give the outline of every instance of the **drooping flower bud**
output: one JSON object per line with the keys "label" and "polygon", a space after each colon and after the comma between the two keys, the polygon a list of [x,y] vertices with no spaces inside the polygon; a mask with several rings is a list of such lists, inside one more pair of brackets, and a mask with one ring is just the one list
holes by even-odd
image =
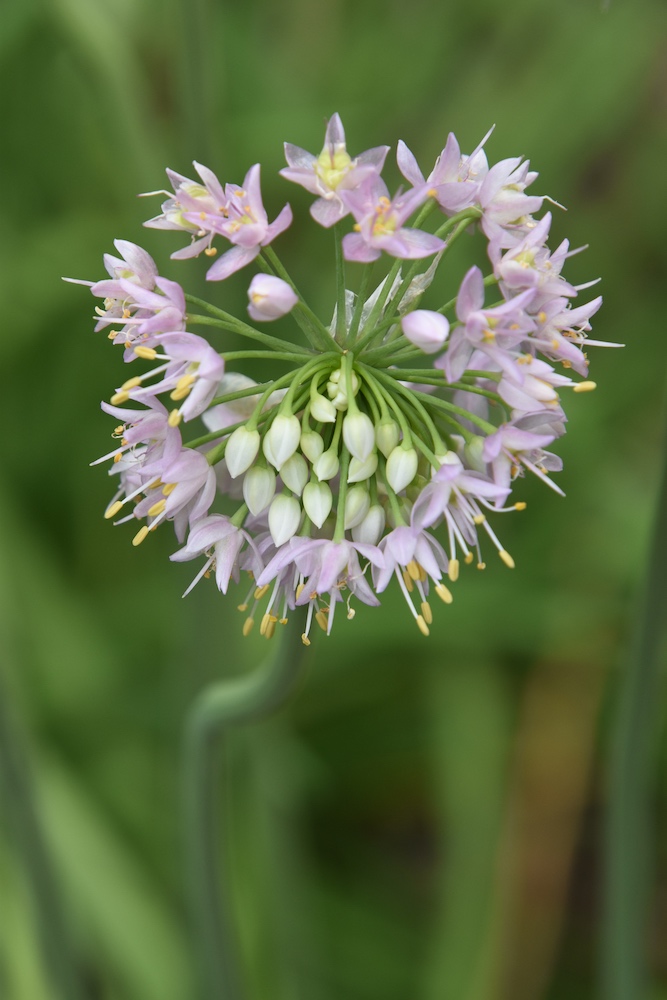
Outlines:
{"label": "drooping flower bud", "polygon": [[258,454],[260,442],[260,433],[256,430],[249,430],[245,425],[237,428],[230,436],[225,451],[225,461],[230,475],[233,479],[249,469]]}
{"label": "drooping flower bud", "polygon": [[265,274],[257,274],[253,278],[248,289],[248,295],[249,299],[248,312],[252,319],[261,322],[274,320],[288,314],[298,301],[298,297],[290,285],[280,278]]}
{"label": "drooping flower bud", "polygon": [[414,310],[401,318],[401,327],[404,334],[413,344],[428,354],[435,353],[441,350],[446,341],[449,334],[449,322],[442,314],[428,310]]}
{"label": "drooping flower bud", "polygon": [[268,514],[269,529],[275,545],[278,547],[290,539],[298,529],[301,516],[301,508],[299,502],[296,498],[280,493],[272,501]]}
{"label": "drooping flower bud", "polygon": [[315,463],[324,450],[324,442],[320,434],[315,431],[309,430],[303,432],[300,439],[300,446],[303,453],[311,463]]}
{"label": "drooping flower bud", "polygon": [[279,472],[284,463],[293,455],[299,444],[301,433],[301,427],[298,418],[292,414],[284,413],[278,413],[264,439],[264,454]]}
{"label": "drooping flower bud", "polygon": [[377,452],[373,451],[363,463],[358,459],[353,457],[349,463],[348,478],[348,483],[353,483],[365,481],[373,476],[377,470],[378,460]]}
{"label": "drooping flower bud", "polygon": [[313,465],[314,472],[320,481],[329,480],[333,479],[338,474],[339,468],[339,461],[337,453],[334,450],[330,449],[320,456]]}
{"label": "drooping flower bud", "polygon": [[376,443],[378,448],[385,458],[388,458],[390,454],[398,444],[400,440],[400,430],[398,424],[390,418],[384,418],[376,425],[375,432]]}
{"label": "drooping flower bud", "polygon": [[327,423],[334,423],[336,420],[337,412],[336,408],[332,402],[321,394],[317,392],[311,392],[311,415],[315,421]]}
{"label": "drooping flower bud", "polygon": [[343,423],[343,438],[346,446],[351,455],[363,462],[368,458],[372,451],[375,443],[375,433],[373,423],[367,415],[357,409],[345,416]]}
{"label": "drooping flower bud", "polygon": [[303,505],[307,515],[318,529],[322,527],[331,510],[333,502],[333,498],[331,490],[326,482],[319,482],[311,481],[305,487],[303,491]]}
{"label": "drooping flower bud", "polygon": [[291,491],[299,496],[302,494],[304,487],[308,481],[309,475],[307,463],[302,455],[296,452],[280,467],[280,475],[284,483]]}
{"label": "drooping flower bud", "polygon": [[413,480],[416,474],[418,465],[418,456],[415,448],[406,448],[401,444],[393,450],[387,459],[386,470],[386,477],[389,484],[396,493],[400,492]]}
{"label": "drooping flower bud", "polygon": [[352,529],[352,538],[356,542],[376,545],[382,536],[384,530],[386,518],[383,507],[379,504],[372,504],[365,517],[357,526]]}
{"label": "drooping flower bud", "polygon": [[247,472],[243,482],[243,496],[248,508],[253,515],[257,515],[267,508],[275,493],[276,485],[276,476],[272,469],[259,466],[252,466]]}
{"label": "drooping flower bud", "polygon": [[370,507],[370,498],[366,489],[362,486],[353,486],[348,492],[345,501],[345,506],[344,529],[348,530],[360,524],[366,516]]}

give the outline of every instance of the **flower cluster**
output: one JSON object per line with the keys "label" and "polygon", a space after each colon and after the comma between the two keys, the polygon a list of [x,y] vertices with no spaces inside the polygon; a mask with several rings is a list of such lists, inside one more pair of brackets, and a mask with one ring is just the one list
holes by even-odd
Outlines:
{"label": "flower cluster", "polygon": [[[259,164],[250,168],[242,185],[222,184],[208,168],[196,163],[197,181],[167,170],[173,189],[149,227],[182,231],[190,242],[171,257],[216,256],[220,239],[230,245],[208,268],[207,279],[218,282],[253,262],[259,267],[248,288],[250,322],[185,293],[176,282],[161,276],[149,253],[132,243],[117,240],[118,257],[104,256],[109,278],[88,285],[104,303],[96,309],[96,327],[124,349],[124,362],[150,365],[122,382],[103,409],[115,419],[114,446],[106,456],[118,486],[104,516],[117,522],[142,522],[133,539],[138,545],[164,521],[172,521],[180,546],[173,561],[203,560],[192,585],[213,574],[222,593],[245,572],[251,583],[240,605],[247,635],[258,617],[262,634],[270,638],[289,615],[303,608],[303,641],[307,645],[313,621],[330,634],[338,604],[351,620],[355,599],[372,606],[394,577],[419,630],[427,636],[432,622],[431,593],[448,605],[462,562],[484,568],[485,552],[495,550],[507,568],[515,565],[488,519],[497,513],[524,509],[525,503],[510,501],[513,485],[528,470],[561,493],[549,475],[561,468],[561,460],[547,449],[566,431],[561,390],[588,391],[588,330],[601,298],[574,306],[579,290],[560,275],[570,251],[567,241],[549,250],[550,212],[536,219],[545,199],[526,192],[537,176],[521,158],[489,164],[482,144],[466,156],[452,133],[427,178],[404,143],[398,143],[397,164],[409,186],[392,196],[381,177],[388,146],[350,156],[339,115],[332,116],[319,156],[287,143],[285,177],[318,197],[310,211],[317,224],[334,230],[336,303],[332,321],[326,324],[308,307],[270,244],[293,220],[288,204],[270,224],[261,196]],[[459,276],[458,294],[451,301],[425,309],[420,306],[447,254],[464,232],[478,229],[486,239],[489,263]],[[225,365],[240,358],[250,361],[272,357],[279,368],[262,384]],[[269,334],[256,326],[289,315],[303,332],[303,347]],[[249,350],[231,352],[190,331],[196,326],[253,340]],[[384,254],[390,257],[388,272],[372,281],[372,271]],[[184,427],[199,417],[205,426],[185,441]],[[354,293],[345,284],[352,265],[361,267]]]}

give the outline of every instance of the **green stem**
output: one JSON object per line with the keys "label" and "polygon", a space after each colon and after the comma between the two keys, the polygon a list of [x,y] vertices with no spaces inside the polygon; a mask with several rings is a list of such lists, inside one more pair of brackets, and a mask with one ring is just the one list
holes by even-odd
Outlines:
{"label": "green stem", "polygon": [[291,277],[284,267],[270,245],[263,249],[263,255],[275,271],[278,276],[288,283],[300,300],[293,312],[294,317],[297,322],[314,347],[328,351],[334,348],[342,354],[342,347],[334,339],[316,315],[306,303]]}
{"label": "green stem", "polygon": [[225,798],[216,803],[219,784],[219,745],[232,728],[258,719],[277,709],[293,688],[300,672],[302,646],[298,629],[291,623],[286,626],[275,651],[264,666],[249,676],[213,683],[200,694],[190,710],[186,721],[184,741],[183,791],[187,872],[192,921],[192,934],[198,953],[200,972],[200,995],[203,1000],[238,1000],[243,995],[237,965],[234,922],[231,910],[228,865],[219,863],[220,845],[229,825],[225,820]]}
{"label": "green stem", "polygon": [[193,314],[188,314],[187,319],[189,324],[214,326],[259,342],[277,351],[283,351],[286,347],[296,346],[289,342],[258,331],[246,324],[240,323],[234,325],[216,317]]}
{"label": "green stem", "polygon": [[281,361],[290,362],[295,361],[302,362],[313,358],[313,354],[282,351],[280,358],[276,351],[247,350],[224,352],[220,355],[227,361],[245,359],[270,359],[274,361]]}
{"label": "green stem", "polygon": [[334,228],[335,252],[336,280],[337,298],[336,329],[336,340],[341,344],[345,343],[346,321],[345,269],[344,260],[342,250],[342,236],[340,223],[335,223]]}
{"label": "green stem", "polygon": [[649,894],[655,855],[651,832],[656,763],[656,740],[660,715],[660,696],[661,650],[664,641],[667,616],[667,464],[664,460],[653,535],[630,660],[626,666],[615,714],[609,764],[609,797],[604,835],[605,861],[605,883],[602,931],[602,995],[605,1000],[644,1000],[648,995],[647,953]]}
{"label": "green stem", "polygon": [[367,297],[369,284],[373,269],[373,263],[372,261],[365,264],[362,274],[359,290],[358,290],[351,324],[348,337],[347,343],[354,346],[358,353],[358,346],[355,342],[357,335],[364,304]]}
{"label": "green stem", "polygon": [[59,1000],[83,1000],[84,993],[72,944],[69,938],[66,915],[57,880],[43,835],[26,755],[9,708],[9,703],[4,691],[0,691],[0,789],[6,793],[7,811],[15,829],[17,850],[22,854],[27,878],[35,906],[39,940],[50,986]]}

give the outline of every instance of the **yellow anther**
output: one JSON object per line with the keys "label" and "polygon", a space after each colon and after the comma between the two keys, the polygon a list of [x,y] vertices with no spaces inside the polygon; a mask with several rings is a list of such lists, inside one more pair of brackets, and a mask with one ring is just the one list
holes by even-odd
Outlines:
{"label": "yellow anther", "polygon": [[476,525],[480,526],[479,525],[483,524],[486,519],[484,514],[479,514],[475,516],[474,516],[473,520],[475,524]]}
{"label": "yellow anther", "polygon": [[282,625],[286,625],[288,622],[288,618],[284,617],[279,619],[279,623]]}
{"label": "yellow anther", "polygon": [[205,212],[201,212],[200,211],[199,216],[202,221],[206,220],[206,214]]}
{"label": "yellow anther", "polygon": [[348,608],[347,615],[347,620],[353,620],[356,615],[356,610],[353,608]]}
{"label": "yellow anther", "polygon": [[110,400],[112,405],[120,405],[126,402],[129,398],[129,392],[121,390],[113,395]]}
{"label": "yellow anther", "polygon": [[513,559],[509,553],[505,550],[499,550],[499,555],[502,560],[508,568],[512,569],[515,568],[515,563]]}
{"label": "yellow anther", "polygon": [[573,392],[586,392],[593,391],[596,387],[596,382],[588,380],[576,384],[573,388]]}
{"label": "yellow anther", "polygon": [[433,198],[437,198],[437,190],[434,188],[430,188],[427,193],[429,197]]}
{"label": "yellow anther", "polygon": [[123,456],[122,457],[122,452],[118,451],[114,456],[113,460],[114,464],[120,462]]}
{"label": "yellow anther", "polygon": [[269,626],[271,620],[271,616],[267,613],[265,613],[262,618],[260,626],[260,635],[264,636],[266,633]]}
{"label": "yellow anther", "polygon": [[119,513],[123,506],[122,502],[119,500],[115,502],[105,511],[104,516],[105,519],[110,519],[114,517]]}
{"label": "yellow anther", "polygon": [[322,630],[326,632],[328,625],[328,619],[327,615],[324,610],[320,609],[315,615],[315,619],[317,623]]}
{"label": "yellow anther", "polygon": [[137,376],[130,379],[123,383],[121,387],[121,391],[126,391],[134,388],[140,386],[142,382],[142,378]]}
{"label": "yellow anther", "polygon": [[269,591],[269,583],[264,585],[256,588],[254,592],[254,599],[259,600]]}
{"label": "yellow anther", "polygon": [[115,330],[111,330],[107,335],[109,340],[114,340],[116,337],[118,333],[119,332]]}
{"label": "yellow anther", "polygon": [[215,256],[216,255],[218,251],[216,247],[209,247],[204,250],[205,255],[211,257]]}
{"label": "yellow anther", "polygon": [[521,501],[514,503],[514,507],[517,511],[521,511],[525,510],[527,506],[526,502]]}
{"label": "yellow anther", "polygon": [[173,409],[170,413],[167,421],[169,426],[173,428],[178,427],[181,421],[182,417],[181,412],[177,409]]}
{"label": "yellow anther", "polygon": [[486,329],[482,335],[484,341],[489,342],[493,342],[495,339],[495,334],[491,329]]}
{"label": "yellow anther", "polygon": [[560,346],[560,342],[557,338],[553,338],[551,344],[552,342],[552,346],[556,351]]}
{"label": "yellow anther", "polygon": [[306,585],[302,582],[303,583],[299,583],[296,589],[295,594],[296,597],[298,601],[298,599],[301,595],[305,586]]}
{"label": "yellow anther", "polygon": [[473,561],[473,555],[470,551],[465,555],[464,560],[467,565],[470,565]]}
{"label": "yellow anther", "polygon": [[486,564],[485,563],[480,561],[480,562],[477,563],[477,569],[479,570],[483,570],[486,568]]}
{"label": "yellow anther", "polygon": [[237,606],[237,610],[240,612],[244,613],[248,610],[248,606],[246,603],[242,603]]}
{"label": "yellow anther", "polygon": [[137,546],[141,544],[144,540],[148,534],[150,529],[144,524],[134,537],[132,541],[132,546]]}
{"label": "yellow anther", "polygon": [[154,517],[160,514],[164,511],[166,504],[166,499],[161,499],[151,506],[148,511],[148,516]]}
{"label": "yellow anther", "polygon": [[278,620],[272,618],[269,622],[265,631],[264,635],[266,639],[272,639],[274,635],[276,626],[276,621]]}
{"label": "yellow anther", "polygon": [[307,633],[302,633],[301,638],[302,642],[305,646],[309,646],[311,645],[311,641],[306,634]]}
{"label": "yellow anther", "polygon": [[428,575],[423,567],[419,563],[419,571],[420,569],[419,579],[422,583],[426,582],[427,578]]}
{"label": "yellow anther", "polygon": [[569,369],[572,367],[572,363],[570,360],[566,359],[561,361],[562,365],[565,369]]}
{"label": "yellow anther", "polygon": [[155,349],[141,345],[139,345],[134,347],[134,354],[138,357],[147,360],[154,360],[157,356],[157,352]]}
{"label": "yellow anther", "polygon": [[172,400],[177,402],[187,397],[191,390],[191,385],[188,385],[180,389],[176,388],[170,393],[170,397]]}
{"label": "yellow anther", "polygon": [[547,317],[546,313],[544,311],[540,311],[537,316],[537,318],[540,323],[544,323],[546,321]]}
{"label": "yellow anther", "polygon": [[128,308],[124,308],[122,312],[122,317],[123,319],[127,319],[131,318],[131,312]]}
{"label": "yellow anther", "polygon": [[361,230],[361,225],[357,223],[356,222],[353,226],[353,230],[357,232],[360,232]]}
{"label": "yellow anther", "polygon": [[433,616],[431,608],[427,601],[423,601],[421,605],[422,616],[427,625],[431,624],[433,620]]}
{"label": "yellow anther", "polygon": [[419,580],[420,576],[420,568],[418,563],[413,558],[408,564],[406,568],[407,572],[412,580],[415,581]]}
{"label": "yellow anther", "polygon": [[247,637],[251,632],[254,625],[254,620],[252,617],[248,617],[245,621],[243,625],[242,633],[244,637]]}
{"label": "yellow anther", "polygon": [[409,593],[413,591],[414,587],[413,582],[407,570],[404,570],[402,574],[404,582]]}
{"label": "yellow anther", "polygon": [[168,497],[175,489],[178,483],[168,483],[163,486],[162,490],[163,496]]}
{"label": "yellow anther", "polygon": [[448,576],[451,582],[456,582],[459,576],[459,572],[460,566],[458,559],[450,559],[448,569]]}
{"label": "yellow anther", "polygon": [[435,587],[435,591],[438,596],[444,603],[449,604],[453,603],[453,596],[447,587],[443,583],[438,583]]}
{"label": "yellow anther", "polygon": [[424,636],[430,636],[430,631],[427,624],[422,615],[417,615],[416,620],[417,626]]}

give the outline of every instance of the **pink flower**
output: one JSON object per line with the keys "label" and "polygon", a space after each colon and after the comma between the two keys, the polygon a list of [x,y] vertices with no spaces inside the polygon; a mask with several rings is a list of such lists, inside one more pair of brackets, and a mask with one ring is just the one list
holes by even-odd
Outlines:
{"label": "pink flower", "polygon": [[238,583],[240,566],[240,555],[245,545],[251,564],[244,568],[251,568],[255,576],[259,575],[263,564],[258,548],[249,533],[233,524],[229,518],[223,515],[214,514],[203,518],[195,523],[190,532],[185,546],[170,556],[170,560],[178,562],[188,561],[205,553],[209,556],[203,567],[183,594],[184,598],[193,589],[197,582],[213,568],[215,572],[217,586],[222,593],[226,595],[231,578]]}
{"label": "pink flower", "polygon": [[[186,231],[197,237],[190,245],[172,254],[172,259],[187,259],[198,255],[202,252],[216,253],[211,244],[215,233],[210,224],[202,226],[203,222],[227,213],[227,198],[220,182],[214,173],[201,164],[194,162],[195,168],[203,183],[199,183],[169,169],[166,171],[174,190],[174,196],[169,196],[167,201],[162,204],[162,213],[144,223],[146,227],[151,228]],[[147,192],[144,196],[162,193],[169,195],[168,191]],[[194,213],[195,217],[186,218],[186,213]]]}
{"label": "pink flower", "polygon": [[436,253],[446,245],[442,240],[422,230],[404,228],[404,223],[428,197],[428,188],[423,185],[404,194],[398,193],[392,201],[388,196],[388,188],[378,176],[368,177],[356,190],[342,192],[341,197],[356,219],[355,232],[345,235],[343,239],[343,252],[346,260],[368,262],[378,259],[383,251],[402,259],[419,259]]}
{"label": "pink flower", "polygon": [[257,274],[253,278],[248,289],[248,295],[249,299],[248,312],[252,319],[259,322],[271,321],[281,317],[290,312],[298,302],[298,297],[290,285],[285,281],[275,276],[264,274]]}
{"label": "pink flower", "polygon": [[280,171],[282,176],[298,184],[319,197],[310,210],[314,219],[325,227],[330,227],[348,214],[350,210],[341,198],[341,192],[355,189],[368,177],[381,174],[389,146],[375,147],[352,159],[346,149],[344,128],[337,112],[328,122],[323,150],[318,157],[295,145],[285,143],[285,156],[289,166]]}

